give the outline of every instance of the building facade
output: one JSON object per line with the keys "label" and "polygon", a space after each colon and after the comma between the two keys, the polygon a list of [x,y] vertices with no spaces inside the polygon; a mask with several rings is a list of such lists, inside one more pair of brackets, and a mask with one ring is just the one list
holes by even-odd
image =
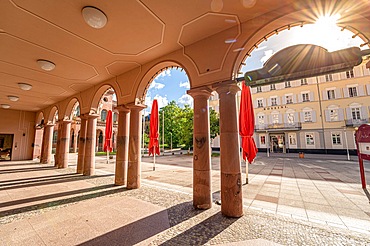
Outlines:
{"label": "building facade", "polygon": [[[354,134],[358,126],[369,122],[370,98],[370,69],[366,68],[367,59],[362,64],[349,71],[321,76],[308,78],[251,88],[255,117],[255,141],[259,151],[265,151],[287,153],[294,153],[298,152],[311,153],[346,154],[356,154],[356,148]],[[211,98],[210,106],[218,111],[218,97],[215,93]],[[213,147],[218,147],[218,139],[216,138],[213,143]],[[240,101],[240,92],[237,100]]]}

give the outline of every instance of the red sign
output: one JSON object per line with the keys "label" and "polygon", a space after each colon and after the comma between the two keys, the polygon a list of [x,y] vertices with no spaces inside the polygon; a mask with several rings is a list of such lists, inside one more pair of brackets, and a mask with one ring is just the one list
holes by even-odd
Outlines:
{"label": "red sign", "polygon": [[364,124],[360,126],[356,132],[355,139],[356,139],[357,151],[359,159],[360,173],[361,177],[362,187],[364,190],[366,187],[366,181],[364,169],[363,160],[370,160],[370,124]]}

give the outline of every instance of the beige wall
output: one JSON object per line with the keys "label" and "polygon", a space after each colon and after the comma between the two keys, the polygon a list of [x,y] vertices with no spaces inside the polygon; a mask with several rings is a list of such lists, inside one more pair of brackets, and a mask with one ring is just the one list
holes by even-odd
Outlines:
{"label": "beige wall", "polygon": [[32,159],[33,155],[33,145],[35,137],[35,123],[36,113],[34,112],[23,111],[4,109],[0,109],[0,134],[14,134],[12,150],[12,160],[27,160]]}

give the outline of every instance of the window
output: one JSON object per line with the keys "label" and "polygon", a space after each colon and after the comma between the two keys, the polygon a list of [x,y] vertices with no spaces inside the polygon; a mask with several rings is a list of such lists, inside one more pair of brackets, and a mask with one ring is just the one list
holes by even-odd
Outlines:
{"label": "window", "polygon": [[55,144],[57,143],[57,137],[58,133],[59,132],[55,131],[53,133],[53,139],[52,143]]}
{"label": "window", "polygon": [[312,133],[306,133],[305,137],[306,139],[306,145],[314,145],[314,134]]}
{"label": "window", "polygon": [[304,118],[304,122],[312,122],[312,111],[305,111],[303,112]]}
{"label": "window", "polygon": [[261,145],[265,145],[266,143],[266,137],[264,136],[260,136],[260,143]]}
{"label": "window", "polygon": [[358,95],[357,92],[357,88],[355,87],[350,87],[348,88],[349,96],[350,97],[356,97]]}
{"label": "window", "polygon": [[287,116],[287,123],[290,124],[294,124],[294,113],[288,113]]}
{"label": "window", "polygon": [[301,85],[307,85],[308,83],[307,84],[307,79],[305,78],[303,79],[301,79]]}
{"label": "window", "polygon": [[327,92],[328,100],[335,99],[335,90],[331,89],[329,90],[327,90]]}
{"label": "window", "polygon": [[307,102],[310,101],[309,96],[309,94],[307,93],[302,93],[302,98],[303,102]]}
{"label": "window", "polygon": [[277,106],[277,99],[278,98],[275,97],[271,98],[271,106]]}
{"label": "window", "polygon": [[260,86],[255,87],[257,88],[257,93],[260,92],[262,92],[262,87]]}
{"label": "window", "polygon": [[279,122],[279,114],[272,114],[272,123],[274,124],[278,124]]}
{"label": "window", "polygon": [[117,120],[118,116],[117,113],[114,113],[113,116],[113,122],[117,122],[118,118]]}
{"label": "window", "polygon": [[329,112],[330,121],[338,121],[339,119],[339,114],[337,113],[339,113],[338,109],[330,109]]}
{"label": "window", "polygon": [[352,119],[356,120],[360,120],[361,118],[360,108],[358,107],[354,108],[351,108]]}
{"label": "window", "polygon": [[286,104],[292,104],[293,102],[293,96],[291,95],[287,95],[286,98]]}
{"label": "window", "polygon": [[285,88],[287,88],[291,87],[291,85],[290,81],[286,81],[285,84]]}
{"label": "window", "polygon": [[346,71],[346,78],[353,78],[354,77],[354,73],[353,68],[352,70]]}
{"label": "window", "polygon": [[107,109],[106,111],[105,109],[101,111],[101,121],[105,121],[107,116]]}
{"label": "window", "polygon": [[296,139],[295,135],[289,135],[289,145],[296,145]]}
{"label": "window", "polygon": [[258,115],[258,123],[259,125],[263,125],[265,121],[264,116],[265,115]]}
{"label": "window", "polygon": [[263,107],[263,99],[258,99],[257,102],[258,109],[259,108]]}
{"label": "window", "polygon": [[332,74],[326,74],[325,77],[326,82],[333,81]]}
{"label": "window", "polygon": [[339,133],[332,133],[332,144],[335,145],[341,145],[341,134]]}
{"label": "window", "polygon": [[271,84],[270,86],[270,90],[276,90],[275,84]]}

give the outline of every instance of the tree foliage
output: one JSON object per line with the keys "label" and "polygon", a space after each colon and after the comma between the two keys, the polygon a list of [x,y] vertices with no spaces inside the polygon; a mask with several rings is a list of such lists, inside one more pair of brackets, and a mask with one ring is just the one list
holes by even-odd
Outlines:
{"label": "tree foliage", "polygon": [[[159,110],[159,135],[160,146],[163,142],[163,127],[164,129],[164,144],[166,148],[170,148],[171,142],[171,134],[172,136],[172,147],[175,148],[179,147],[188,148],[193,146],[193,119],[194,115],[193,110],[189,105],[185,105],[182,109],[175,101],[171,101],[168,105],[164,107]],[[210,128],[211,138],[216,137],[219,133],[219,117],[217,113],[212,109],[210,109]],[[149,142],[149,121],[150,117],[145,117],[145,125],[144,127],[145,131],[144,138],[146,145],[146,147]],[[164,127],[163,124],[163,119],[164,121]]]}

